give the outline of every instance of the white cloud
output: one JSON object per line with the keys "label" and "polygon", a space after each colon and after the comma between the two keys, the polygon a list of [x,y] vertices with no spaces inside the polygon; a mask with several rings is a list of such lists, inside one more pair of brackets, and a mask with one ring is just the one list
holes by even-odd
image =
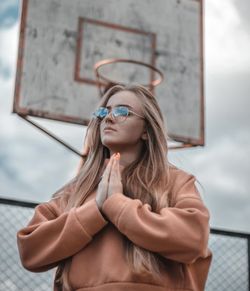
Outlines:
{"label": "white cloud", "polygon": [[221,135],[223,136],[210,146],[198,149],[186,150],[183,153],[179,152],[171,153],[172,157],[179,166],[185,169],[192,168],[192,171],[204,185],[208,185],[212,184],[227,197],[229,195],[233,195],[235,198],[235,193],[243,199],[248,199],[249,183],[250,163],[246,162],[249,160],[250,152],[250,135],[246,135],[245,131],[240,131],[230,136]]}
{"label": "white cloud", "polygon": [[205,49],[206,57],[206,66],[208,70],[223,73],[230,71],[238,72],[243,70],[250,66],[250,38],[249,31],[244,27],[239,15],[232,0],[222,0],[220,1],[214,0],[205,1],[205,33],[206,41],[205,39],[206,51]]}
{"label": "white cloud", "polygon": [[180,167],[194,174],[203,187],[201,190],[202,196],[211,213],[211,225],[214,227],[221,227],[227,229],[249,232],[249,225],[245,222],[250,220],[249,185],[249,181],[250,165],[249,161],[250,153],[250,135],[243,130],[235,131],[231,136],[223,134],[211,145],[200,148],[189,149],[170,153],[171,160]]}
{"label": "white cloud", "polygon": [[16,6],[18,4],[19,0],[1,0],[0,9],[0,14],[2,14],[10,7]]}
{"label": "white cloud", "polygon": [[200,171],[200,177],[207,185],[211,184],[223,193],[227,197],[231,194],[234,198],[237,192],[237,198],[248,199],[248,186],[249,182],[248,177],[250,170],[250,165],[245,161],[250,154],[250,138],[247,138],[244,132],[242,135],[238,134],[237,136],[225,136],[218,140],[213,146],[209,148],[205,155],[198,157],[196,163],[200,168],[204,166],[204,169]]}
{"label": "white cloud", "polygon": [[[17,56],[18,38],[19,24],[17,23],[11,27],[7,29],[0,29],[0,66],[2,65],[3,68],[10,70],[9,78],[11,79],[15,76],[15,72]],[[0,72],[0,78],[1,76],[1,70]]]}

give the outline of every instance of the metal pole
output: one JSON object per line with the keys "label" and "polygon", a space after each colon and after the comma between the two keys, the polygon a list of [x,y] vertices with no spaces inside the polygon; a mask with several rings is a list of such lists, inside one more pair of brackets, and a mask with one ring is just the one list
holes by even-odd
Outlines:
{"label": "metal pole", "polygon": [[18,115],[26,121],[30,123],[34,126],[36,127],[43,132],[48,135],[55,140],[63,145],[70,150],[76,154],[81,157],[84,157],[84,155],[83,155],[75,149],[68,144],[64,142],[64,141],[57,137],[53,134],[39,125],[33,121],[29,120],[27,116],[25,116],[18,114]]}

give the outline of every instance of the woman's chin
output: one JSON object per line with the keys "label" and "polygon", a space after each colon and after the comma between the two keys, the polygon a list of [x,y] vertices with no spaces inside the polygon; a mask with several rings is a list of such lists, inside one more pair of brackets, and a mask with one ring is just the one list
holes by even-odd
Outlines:
{"label": "woman's chin", "polygon": [[117,149],[122,147],[123,145],[117,141],[113,140],[114,139],[105,138],[102,140],[102,144],[106,147],[111,151],[117,150]]}

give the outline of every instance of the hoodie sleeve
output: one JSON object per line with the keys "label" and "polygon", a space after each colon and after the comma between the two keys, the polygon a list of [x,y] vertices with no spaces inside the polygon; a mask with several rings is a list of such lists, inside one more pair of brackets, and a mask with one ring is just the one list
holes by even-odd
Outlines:
{"label": "hoodie sleeve", "polygon": [[159,213],[152,212],[150,204],[144,204],[138,199],[132,199],[120,193],[117,193],[109,197],[104,203],[102,210],[107,217],[118,229],[122,233],[135,244],[152,252],[156,252],[169,259],[184,263],[191,263],[200,257],[206,257],[209,253],[207,246],[209,233],[209,214],[208,210],[203,203],[199,193],[195,185],[195,177],[190,175],[177,183],[182,183],[175,195],[176,197],[174,206],[170,207],[162,208]]}
{"label": "hoodie sleeve", "polygon": [[108,223],[101,214],[94,199],[90,200],[81,206],[76,208],[72,208],[67,213],[60,210],[60,202],[61,197],[59,197],[51,200],[51,201],[38,205],[35,209],[33,217],[26,227],[18,231],[17,236],[17,243],[22,264],[28,270],[35,272],[40,272],[45,271],[54,267],[61,261],[73,255],[82,249],[91,241],[93,236],[103,228]]}

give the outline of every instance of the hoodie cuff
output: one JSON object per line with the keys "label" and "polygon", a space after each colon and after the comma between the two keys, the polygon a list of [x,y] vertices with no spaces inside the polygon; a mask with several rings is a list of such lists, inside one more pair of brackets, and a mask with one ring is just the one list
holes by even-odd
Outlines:
{"label": "hoodie cuff", "polygon": [[105,220],[100,211],[96,203],[95,199],[92,199],[81,206],[76,208],[75,209],[75,214],[78,220],[82,226],[83,228],[91,237],[101,230],[108,222],[109,221]]}
{"label": "hoodie cuff", "polygon": [[117,193],[112,195],[107,199],[105,201],[102,207],[102,211],[110,221],[114,224],[118,226],[119,220],[119,218],[122,212],[125,207],[131,200],[131,199],[123,194],[119,193]]}

